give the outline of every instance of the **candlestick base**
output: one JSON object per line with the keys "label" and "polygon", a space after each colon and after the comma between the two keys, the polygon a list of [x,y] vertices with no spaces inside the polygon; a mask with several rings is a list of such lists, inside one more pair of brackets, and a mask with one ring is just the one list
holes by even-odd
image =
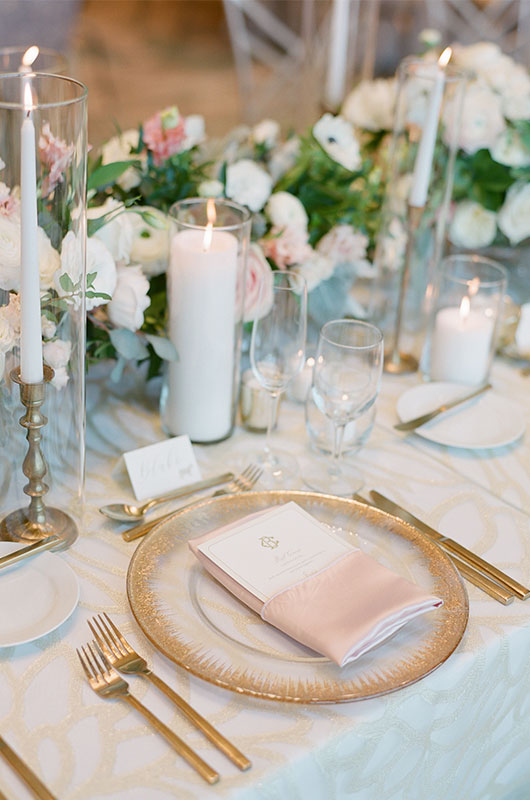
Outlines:
{"label": "candlestick base", "polygon": [[0,540],[5,541],[32,543],[40,541],[52,535],[56,536],[59,540],[58,545],[52,549],[58,551],[68,548],[77,538],[78,530],[74,520],[67,514],[59,509],[47,507],[45,511],[45,523],[40,523],[30,520],[26,509],[18,509],[4,518],[0,524]]}
{"label": "candlestick base", "polygon": [[390,374],[406,374],[415,372],[418,368],[418,361],[414,356],[400,352],[394,352],[385,354],[383,372]]}

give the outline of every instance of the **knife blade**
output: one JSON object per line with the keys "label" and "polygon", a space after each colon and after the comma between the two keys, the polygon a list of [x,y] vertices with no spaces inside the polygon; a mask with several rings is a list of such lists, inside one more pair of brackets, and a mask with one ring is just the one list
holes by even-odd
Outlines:
{"label": "knife blade", "polygon": [[478,396],[491,388],[491,384],[489,383],[480,387],[473,392],[442,404],[432,411],[410,420],[396,424],[393,428],[399,431],[406,432],[413,430],[425,424],[435,418],[439,415],[461,404]]}
{"label": "knife blade", "polygon": [[400,506],[373,489],[369,494],[378,506],[384,510],[388,510],[426,533],[462,561],[477,569],[522,600],[526,600],[530,595],[530,590],[511,577],[454,540],[441,534]]}
{"label": "knife blade", "polygon": [[54,547],[65,544],[63,540],[54,535],[52,535],[41,540],[12,552],[0,558],[0,569],[6,567],[47,550],[53,549]]}

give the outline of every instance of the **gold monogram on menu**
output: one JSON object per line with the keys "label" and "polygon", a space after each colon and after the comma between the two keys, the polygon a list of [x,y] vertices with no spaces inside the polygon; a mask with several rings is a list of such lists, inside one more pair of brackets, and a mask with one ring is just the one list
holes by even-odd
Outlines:
{"label": "gold monogram on menu", "polygon": [[265,548],[274,549],[279,546],[279,540],[278,540],[271,536],[263,536],[259,538],[261,546]]}

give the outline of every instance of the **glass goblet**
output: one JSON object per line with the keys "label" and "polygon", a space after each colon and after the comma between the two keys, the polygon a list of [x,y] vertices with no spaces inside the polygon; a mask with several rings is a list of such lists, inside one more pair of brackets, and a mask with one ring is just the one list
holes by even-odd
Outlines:
{"label": "glass goblet", "polygon": [[383,337],[379,329],[368,323],[345,319],[330,321],[324,325],[321,331],[313,370],[312,393],[315,404],[332,421],[334,432],[332,460],[315,462],[304,473],[304,482],[314,490],[342,496],[351,495],[361,487],[362,481],[358,472],[342,461],[342,446],[346,424],[362,415],[374,404],[380,387],[383,361]]}
{"label": "glass goblet", "polygon": [[265,487],[272,488],[282,486],[298,473],[298,464],[294,456],[271,447],[271,433],[276,415],[279,398],[291,380],[300,370],[304,364],[307,317],[307,289],[305,280],[294,273],[277,271],[272,274],[272,284],[264,281],[261,286],[258,307],[266,311],[254,320],[250,348],[250,358],[252,369],[256,378],[269,394],[269,416],[265,447],[256,458],[263,471],[259,482]]}

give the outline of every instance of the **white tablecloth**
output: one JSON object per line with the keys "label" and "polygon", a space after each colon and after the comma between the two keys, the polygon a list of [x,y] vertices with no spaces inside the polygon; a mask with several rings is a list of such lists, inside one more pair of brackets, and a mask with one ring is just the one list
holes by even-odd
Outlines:
{"label": "white tablecloth", "polygon": [[[106,501],[134,498],[119,461],[122,452],[163,439],[154,387],[147,389],[132,373],[117,387],[94,376],[89,379],[87,512],[85,527],[73,548],[61,556],[75,569],[81,584],[81,601],[73,616],[56,631],[29,645],[0,650],[0,732],[62,800],[109,798],[152,800],[226,797],[241,800],[293,800],[354,798],[358,800],[481,800],[529,798],[530,789],[530,602],[503,607],[469,584],[470,619],[463,641],[449,660],[421,682],[382,698],[342,705],[297,706],[237,696],[183,673],[149,644],[135,624],[125,595],[125,576],[134,545],[123,542],[116,525],[103,519],[96,509]],[[396,399],[403,390],[418,383],[418,376],[385,377],[376,424],[368,443],[354,459],[365,477],[366,488],[378,488],[433,525],[500,566],[522,582],[530,583],[530,437],[499,450],[476,453],[444,447],[393,431]],[[80,669],[74,649],[89,638],[86,618],[106,610],[157,671],[242,749],[254,762],[249,773],[240,773],[194,730],[156,689],[134,678],[134,692],[221,772],[222,781],[211,789],[122,703],[101,701],[90,689]],[[239,429],[230,439],[216,446],[195,448],[204,474],[212,474],[248,460],[264,439]],[[283,403],[276,438],[302,460],[311,458],[301,406]],[[520,403],[528,423],[530,378],[524,379],[511,364],[497,363],[492,377],[498,390]],[[6,765],[0,761],[0,790],[10,798],[26,798],[30,795]]]}

